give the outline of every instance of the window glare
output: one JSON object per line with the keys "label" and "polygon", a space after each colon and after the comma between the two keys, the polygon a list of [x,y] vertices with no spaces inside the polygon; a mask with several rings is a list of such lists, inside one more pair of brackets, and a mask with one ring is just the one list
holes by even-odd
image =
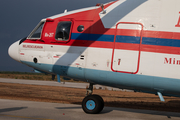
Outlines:
{"label": "window glare", "polygon": [[55,35],[56,40],[62,41],[66,41],[69,40],[70,31],[71,27],[71,21],[62,21],[64,22],[59,22],[57,28],[56,33],[56,37]]}

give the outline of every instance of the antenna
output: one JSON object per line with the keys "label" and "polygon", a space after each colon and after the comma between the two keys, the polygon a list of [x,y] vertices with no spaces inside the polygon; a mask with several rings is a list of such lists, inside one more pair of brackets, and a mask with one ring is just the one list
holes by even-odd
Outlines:
{"label": "antenna", "polygon": [[96,6],[101,6],[103,12],[101,13],[106,14],[106,10],[104,10],[104,4],[97,3]]}
{"label": "antenna", "polygon": [[65,14],[67,11],[67,9],[65,9],[64,12]]}
{"label": "antenna", "polygon": [[106,11],[104,9],[104,4],[99,5],[101,6],[103,12],[101,13],[106,14]]}

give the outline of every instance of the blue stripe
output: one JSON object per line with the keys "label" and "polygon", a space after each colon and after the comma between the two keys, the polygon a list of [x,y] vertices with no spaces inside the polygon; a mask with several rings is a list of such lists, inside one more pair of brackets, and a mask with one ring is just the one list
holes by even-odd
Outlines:
{"label": "blue stripe", "polygon": [[140,42],[140,37],[124,36],[116,36],[116,42],[125,43],[130,43],[139,44]]}
{"label": "blue stripe", "polygon": [[[113,42],[114,40],[114,35],[107,35],[95,34],[91,34],[77,33],[72,33],[71,38],[71,39],[78,40],[85,40],[96,41]],[[157,38],[143,37],[142,40],[142,44],[149,45],[167,46],[174,47],[180,47],[180,40],[171,39]],[[124,43],[128,43],[139,44],[140,42],[140,37],[128,36],[123,36],[117,35],[116,38],[116,42]]]}
{"label": "blue stripe", "polygon": [[83,81],[99,84],[104,85],[115,87],[123,89],[128,89],[145,91],[151,93],[155,93],[159,90],[163,90],[163,95],[172,95],[177,96],[175,95],[180,95],[180,80],[178,79],[174,79],[161,77],[142,75],[136,74],[118,73],[116,72],[99,70],[82,68],[66,66],[55,65],[49,64],[36,64],[32,62],[29,62],[23,61],[21,62],[32,67],[36,69],[41,70],[47,72],[51,71],[53,73],[58,74],[63,76],[67,76],[76,79],[80,79]]}
{"label": "blue stripe", "polygon": [[170,39],[157,38],[153,38],[143,37],[142,42],[142,44],[152,45],[165,46],[176,47],[180,47],[180,40]]}
{"label": "blue stripe", "polygon": [[114,35],[108,35],[94,34],[79,33],[72,33],[71,35],[71,39],[80,40],[86,40],[97,41],[112,42],[114,41]]}

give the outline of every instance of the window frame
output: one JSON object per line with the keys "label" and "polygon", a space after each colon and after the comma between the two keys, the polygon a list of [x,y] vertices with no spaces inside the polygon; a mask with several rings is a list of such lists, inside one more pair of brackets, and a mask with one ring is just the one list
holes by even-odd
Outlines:
{"label": "window frame", "polygon": [[[72,21],[74,20],[68,19],[61,19],[61,21],[60,19],[56,25],[56,29],[54,38],[57,43],[67,43],[71,40],[71,36],[74,22]],[[67,40],[57,40],[56,37],[56,33],[58,28],[58,24],[61,22],[71,22],[71,25],[69,33],[69,39]]]}
{"label": "window frame", "polygon": [[[37,40],[42,38],[42,35],[46,21],[47,20],[43,20],[41,21],[37,24],[37,25],[28,36],[27,39],[32,40]],[[36,38],[31,38],[32,36],[38,29],[41,25],[43,22],[44,24],[41,31],[40,37]]]}

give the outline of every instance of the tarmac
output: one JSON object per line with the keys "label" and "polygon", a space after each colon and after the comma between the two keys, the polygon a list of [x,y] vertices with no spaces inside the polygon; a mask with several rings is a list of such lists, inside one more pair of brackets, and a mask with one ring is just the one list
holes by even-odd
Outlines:
{"label": "tarmac", "polygon": [[[81,105],[69,104],[56,103],[40,102],[28,101],[16,100],[0,99],[0,120],[171,120],[180,120],[180,113],[170,112],[166,112],[147,110],[131,109],[121,108],[109,107],[105,107],[101,113],[99,114],[87,114],[82,110]],[[0,82],[9,83],[27,84],[38,85],[59,86],[67,87],[82,88],[86,88],[88,84],[86,83],[72,83],[68,82],[62,83],[58,83],[54,81],[46,81],[26,80],[10,79],[0,78]],[[105,87],[103,86],[95,86],[98,87]],[[113,88],[108,88],[111,89],[115,89]]]}
{"label": "tarmac", "polygon": [[132,109],[121,108],[105,107],[101,113],[99,114],[88,114],[84,113],[80,105],[69,104],[53,103],[40,102],[26,101],[14,100],[0,99],[0,120],[171,120],[180,120],[180,113],[164,112],[146,110],[142,110]]}

